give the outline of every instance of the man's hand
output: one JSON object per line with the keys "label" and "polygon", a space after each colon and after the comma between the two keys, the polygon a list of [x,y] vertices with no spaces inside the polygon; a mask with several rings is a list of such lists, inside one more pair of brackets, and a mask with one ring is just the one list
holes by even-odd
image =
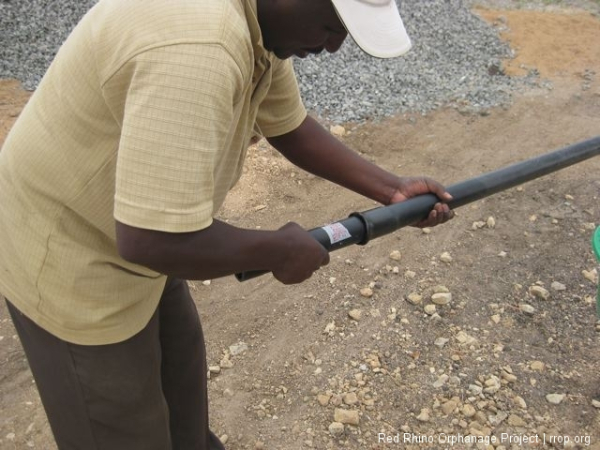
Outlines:
{"label": "man's hand", "polygon": [[285,284],[293,284],[302,282],[311,277],[313,273],[323,266],[328,264],[330,259],[329,254],[325,248],[318,242],[305,230],[295,223],[290,222],[279,229],[278,232],[282,238],[282,247],[285,247],[284,257],[279,265],[271,271],[275,278],[279,281]]}
{"label": "man's hand", "polygon": [[412,225],[420,228],[428,227],[432,227],[446,222],[454,217],[454,213],[445,202],[451,201],[452,197],[441,184],[432,179],[425,177],[403,177],[399,179],[398,187],[390,199],[390,204],[401,202],[416,196],[426,194],[434,194],[442,201],[435,204],[428,217],[422,221]]}

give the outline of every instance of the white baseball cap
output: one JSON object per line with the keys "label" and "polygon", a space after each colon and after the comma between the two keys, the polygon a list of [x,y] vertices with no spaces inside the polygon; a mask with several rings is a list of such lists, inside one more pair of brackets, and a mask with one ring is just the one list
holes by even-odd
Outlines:
{"label": "white baseball cap", "polygon": [[389,58],[399,56],[407,52],[411,47],[411,42],[403,23],[395,0],[332,0],[334,7],[349,33],[360,48],[370,55],[381,58]]}

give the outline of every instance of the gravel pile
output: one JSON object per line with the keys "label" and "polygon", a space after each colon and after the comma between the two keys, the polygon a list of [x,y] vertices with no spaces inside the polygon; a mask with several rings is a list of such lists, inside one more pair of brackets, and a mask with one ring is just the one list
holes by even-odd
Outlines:
{"label": "gravel pile", "polygon": [[[361,121],[409,111],[423,113],[439,107],[449,105],[472,111],[479,111],[510,102],[510,94],[523,84],[523,80],[515,80],[503,75],[499,69],[501,60],[511,56],[511,50],[499,38],[496,30],[472,14],[465,0],[404,0],[401,7],[404,22],[413,42],[413,48],[406,56],[389,60],[379,60],[363,54],[350,38],[335,55],[326,54],[295,61],[300,86],[307,107],[316,114],[333,122]],[[21,80],[27,89],[35,89],[56,51],[79,19],[97,1],[93,0],[0,0],[0,78],[15,78]]]}
{"label": "gravel pile", "polygon": [[498,33],[494,28],[472,13],[464,0],[406,0],[401,3],[401,12],[405,25],[413,43],[413,48],[403,57],[384,60],[368,57],[349,38],[338,53],[296,61],[298,76],[305,101],[316,113],[335,122],[358,121],[386,116],[400,112],[425,112],[448,104],[465,110],[478,111],[509,103],[511,93],[530,80],[517,80],[501,74],[501,60],[512,57],[512,50],[499,39]]}

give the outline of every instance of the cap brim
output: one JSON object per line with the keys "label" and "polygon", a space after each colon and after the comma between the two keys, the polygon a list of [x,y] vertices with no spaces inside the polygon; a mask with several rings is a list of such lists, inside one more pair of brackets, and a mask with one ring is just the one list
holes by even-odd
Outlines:
{"label": "cap brim", "polygon": [[349,33],[360,48],[370,55],[381,58],[388,58],[400,56],[409,51],[411,47],[411,42],[400,16],[395,0],[383,5],[359,0],[331,0],[338,14]]}

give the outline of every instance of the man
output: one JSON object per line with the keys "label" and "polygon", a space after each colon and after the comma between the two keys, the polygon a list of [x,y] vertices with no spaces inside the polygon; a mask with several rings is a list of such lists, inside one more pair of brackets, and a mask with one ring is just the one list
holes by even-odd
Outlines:
{"label": "man", "polygon": [[387,205],[429,191],[441,199],[421,225],[434,226],[453,217],[445,202],[451,198],[438,183],[426,178],[398,178],[359,157],[308,117],[301,102],[289,57],[339,49],[349,30],[364,50],[378,57],[397,56],[411,47],[393,0],[120,0],[100,0],[67,39],[8,137],[0,155],[0,285],[35,378],[59,449],[153,450],[216,449],[224,447],[209,429],[205,350],[198,315],[184,279],[210,279],[249,270],[268,270],[282,283],[301,283],[330,260],[326,250],[299,226],[291,222],[274,231],[242,230],[213,218],[225,196],[240,175],[246,146],[253,136],[262,135],[289,160],[304,169]]}

